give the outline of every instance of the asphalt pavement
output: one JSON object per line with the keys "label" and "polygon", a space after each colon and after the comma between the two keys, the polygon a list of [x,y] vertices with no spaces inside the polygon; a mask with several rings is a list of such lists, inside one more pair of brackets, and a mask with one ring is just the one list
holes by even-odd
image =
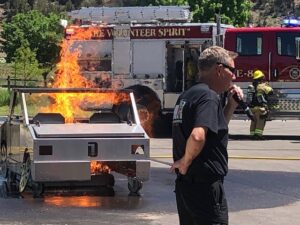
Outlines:
{"label": "asphalt pavement", "polygon": [[[254,141],[249,138],[248,133],[250,121],[230,121],[230,139],[228,148],[229,154],[229,172],[225,179],[225,186],[230,212],[230,225],[291,225],[300,224],[300,138],[300,121],[272,121],[267,123],[265,134],[267,139],[263,141]],[[12,196],[0,198],[0,224],[87,224],[164,225],[177,225],[178,223],[174,192],[173,193],[175,175],[169,172],[169,166],[172,161],[171,157],[172,141],[167,138],[151,139],[150,143],[151,151],[151,173],[150,180],[144,183],[140,198],[128,196],[127,179],[119,175],[115,175],[114,197],[91,195],[87,193],[79,195],[67,195],[61,192],[45,194],[44,198],[34,199],[29,192],[24,194],[22,198],[16,198]]]}

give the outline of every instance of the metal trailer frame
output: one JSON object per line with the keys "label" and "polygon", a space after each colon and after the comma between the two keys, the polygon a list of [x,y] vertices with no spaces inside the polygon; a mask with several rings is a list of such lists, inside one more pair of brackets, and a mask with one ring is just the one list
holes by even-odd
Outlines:
{"label": "metal trailer frame", "polygon": [[[12,91],[9,114],[6,121],[1,126],[1,157],[0,166],[2,174],[7,176],[11,171],[19,176],[18,186],[19,192],[23,192],[28,182],[34,185],[34,195],[40,195],[44,186],[54,184],[59,186],[66,182],[70,184],[83,182],[88,183],[92,181],[94,176],[101,176],[101,174],[91,174],[90,166],[92,161],[100,162],[108,166],[114,171],[128,177],[128,187],[131,194],[139,194],[139,191],[142,187],[142,182],[149,179],[150,164],[149,147],[149,138],[142,127],[140,122],[136,105],[133,93],[129,90],[112,90],[92,88],[19,88]],[[117,92],[129,93],[131,104],[132,120],[118,123],[78,123],[70,124],[51,122],[45,122],[35,121],[31,118],[29,118],[25,94],[36,93],[82,93],[84,92],[88,93]],[[17,100],[19,94],[22,111],[21,116],[14,116],[14,110]]]}

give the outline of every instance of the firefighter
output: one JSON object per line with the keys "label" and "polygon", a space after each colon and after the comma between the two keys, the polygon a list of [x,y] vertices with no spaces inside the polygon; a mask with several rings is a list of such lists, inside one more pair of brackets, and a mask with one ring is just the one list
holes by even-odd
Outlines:
{"label": "firefighter", "polygon": [[195,84],[196,80],[196,78],[198,71],[197,63],[194,60],[192,56],[191,56],[187,58],[187,74],[186,87],[189,88]]}
{"label": "firefighter", "polygon": [[259,70],[256,70],[253,75],[253,81],[252,85],[249,85],[248,90],[248,99],[250,99],[250,103],[251,111],[253,112],[255,119],[254,121],[251,121],[250,130],[250,134],[253,140],[263,140],[263,133],[267,117],[268,117],[269,110],[268,103],[268,96],[272,95],[273,94],[273,90],[271,86],[265,80],[265,76],[263,72]]}

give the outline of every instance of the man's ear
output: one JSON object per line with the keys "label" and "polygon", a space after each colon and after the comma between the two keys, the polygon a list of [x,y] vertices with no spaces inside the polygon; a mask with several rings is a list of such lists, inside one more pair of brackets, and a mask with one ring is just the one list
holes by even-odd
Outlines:
{"label": "man's ear", "polygon": [[216,65],[216,73],[218,77],[221,76],[221,66],[220,65]]}

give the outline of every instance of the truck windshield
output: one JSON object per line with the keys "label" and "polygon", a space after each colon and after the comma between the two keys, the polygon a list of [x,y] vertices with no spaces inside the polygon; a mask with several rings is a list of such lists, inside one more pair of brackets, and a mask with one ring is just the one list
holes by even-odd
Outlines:
{"label": "truck windshield", "polygon": [[281,33],[277,33],[276,38],[277,36],[277,51],[278,55],[289,56],[296,56],[296,37],[300,37],[300,32],[295,33],[287,32],[279,32]]}

